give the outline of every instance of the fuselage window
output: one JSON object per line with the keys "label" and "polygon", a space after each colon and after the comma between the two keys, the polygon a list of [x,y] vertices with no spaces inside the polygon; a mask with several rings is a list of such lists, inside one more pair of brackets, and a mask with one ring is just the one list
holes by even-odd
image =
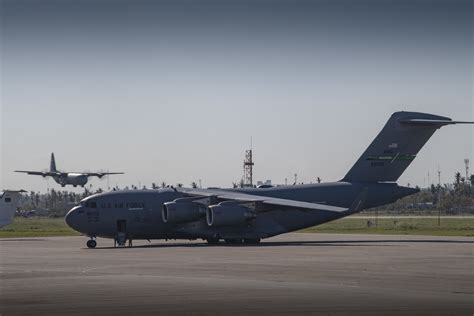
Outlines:
{"label": "fuselage window", "polygon": [[90,208],[97,208],[97,203],[95,202],[90,202]]}
{"label": "fuselage window", "polygon": [[5,202],[9,203],[10,201],[11,203],[11,198],[7,197],[5,198]]}

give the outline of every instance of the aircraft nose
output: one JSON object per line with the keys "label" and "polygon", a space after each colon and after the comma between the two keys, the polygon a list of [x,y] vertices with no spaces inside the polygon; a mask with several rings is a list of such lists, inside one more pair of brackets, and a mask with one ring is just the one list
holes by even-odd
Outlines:
{"label": "aircraft nose", "polygon": [[79,212],[84,208],[81,206],[77,206],[73,208],[66,214],[65,219],[66,224],[70,227],[76,230],[78,230],[78,216]]}

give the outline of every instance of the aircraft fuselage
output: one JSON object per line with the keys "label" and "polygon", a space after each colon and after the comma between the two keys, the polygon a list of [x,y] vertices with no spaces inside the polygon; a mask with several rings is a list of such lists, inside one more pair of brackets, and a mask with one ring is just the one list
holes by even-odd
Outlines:
{"label": "aircraft fuselage", "polygon": [[457,124],[474,124],[474,122],[454,121],[450,118],[426,113],[398,111],[392,114],[383,128],[341,181],[332,183],[276,187],[270,188],[221,190],[211,189],[169,189],[154,191],[121,191],[95,195],[85,199],[67,214],[66,221],[69,226],[93,238],[87,243],[90,248],[96,247],[95,236],[116,238],[120,245],[124,245],[124,239],[145,239],[202,238],[213,244],[221,239],[231,243],[237,242],[252,243],[257,242],[264,238],[317,225],[353,214],[365,209],[394,202],[398,199],[418,192],[418,189],[399,186],[395,183],[410,164],[423,146],[438,128],[443,126]]}
{"label": "aircraft fuselage", "polygon": [[[265,212],[258,213],[255,219],[244,224],[221,227],[209,227],[204,217],[193,222],[177,224],[165,223],[162,218],[163,204],[187,195],[169,188],[160,190],[124,191],[116,191],[98,194],[88,197],[83,200],[67,214],[66,219],[67,224],[76,230],[88,236],[114,238],[121,224],[128,237],[135,239],[194,239],[198,238],[207,239],[217,236],[222,239],[233,238],[250,238],[254,239],[267,238],[275,235],[321,224],[351,214],[340,214],[332,212],[318,212],[282,207],[275,207]],[[358,195],[365,190],[367,195],[364,202],[364,208],[369,208],[393,202],[402,197],[418,192],[418,189],[402,187],[394,183],[375,184],[360,183],[336,182],[330,183],[277,187],[262,189],[237,189],[229,191],[315,203],[332,205],[342,207],[350,207]]]}
{"label": "aircraft fuselage", "polygon": [[55,181],[56,182],[62,186],[68,185],[79,186],[83,186],[88,183],[88,179],[87,175],[80,173],[64,173],[66,174],[61,174],[56,176],[52,176]]}

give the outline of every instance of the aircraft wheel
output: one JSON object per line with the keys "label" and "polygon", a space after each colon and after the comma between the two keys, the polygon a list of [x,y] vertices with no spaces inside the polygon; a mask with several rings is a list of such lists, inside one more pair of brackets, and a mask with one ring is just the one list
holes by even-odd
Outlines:
{"label": "aircraft wheel", "polygon": [[86,244],[88,248],[95,248],[97,246],[97,242],[95,240],[91,239],[92,240],[88,240]]}
{"label": "aircraft wheel", "polygon": [[229,239],[226,239],[224,240],[226,244],[240,244],[242,241],[242,239],[238,238],[233,238]]}
{"label": "aircraft wheel", "polygon": [[208,244],[213,245],[218,244],[219,242],[219,238],[208,238],[207,241]]}

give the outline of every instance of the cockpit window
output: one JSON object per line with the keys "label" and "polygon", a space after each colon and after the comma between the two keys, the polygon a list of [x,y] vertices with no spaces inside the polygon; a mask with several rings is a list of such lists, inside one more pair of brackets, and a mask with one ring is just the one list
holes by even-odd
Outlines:
{"label": "cockpit window", "polygon": [[94,201],[82,201],[79,203],[82,207],[83,206],[87,208],[97,208],[97,203]]}

